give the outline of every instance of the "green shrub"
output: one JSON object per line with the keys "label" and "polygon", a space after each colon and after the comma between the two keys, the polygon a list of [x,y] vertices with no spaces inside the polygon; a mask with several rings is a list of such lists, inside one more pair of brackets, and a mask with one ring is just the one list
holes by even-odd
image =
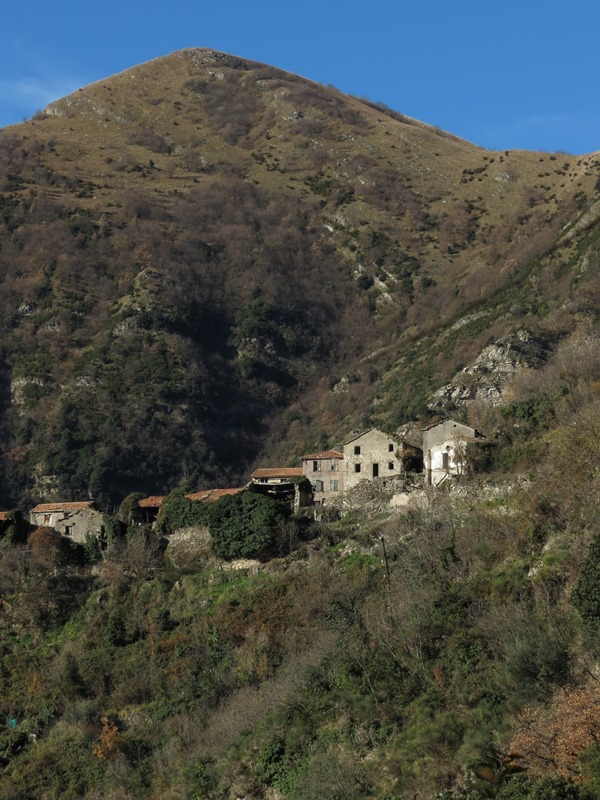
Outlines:
{"label": "green shrub", "polygon": [[592,541],[580,571],[577,582],[571,596],[571,601],[581,616],[586,632],[590,637],[596,634],[600,628],[600,534],[596,534]]}
{"label": "green shrub", "polygon": [[244,492],[240,494],[225,496],[210,508],[209,527],[212,539],[211,544],[214,553],[221,558],[230,559],[241,557],[264,557],[271,551],[275,543],[278,528],[281,522],[289,516],[289,511],[285,505],[261,494]]}
{"label": "green shrub", "polygon": [[[26,542],[29,529],[28,523],[20,509],[15,509],[9,512],[8,517],[9,524],[5,531],[4,536],[8,541],[14,544],[22,544]],[[0,532],[0,538],[2,538],[2,534]]]}
{"label": "green shrub", "polygon": [[569,647],[567,642],[558,638],[555,633],[546,631],[532,624],[531,630],[517,638],[515,642],[507,649],[506,670],[515,697],[525,702],[530,702],[544,692],[557,685],[565,685],[570,675],[571,664]]}
{"label": "green shrub", "polygon": [[164,500],[160,509],[157,522],[157,529],[162,533],[168,533],[181,528],[206,525],[208,518],[208,510],[206,504],[192,501],[186,497],[186,491],[180,487],[170,493]]}
{"label": "green shrub", "polygon": [[84,555],[85,563],[91,564],[97,562],[101,556],[100,546],[96,535],[88,532],[83,543]]}
{"label": "green shrub", "polygon": [[285,741],[282,736],[277,736],[262,747],[259,753],[254,770],[255,777],[262,785],[278,787],[288,765],[286,755]]}
{"label": "green shrub", "polygon": [[138,504],[140,500],[146,496],[140,492],[132,492],[122,502],[119,508],[118,515],[119,519],[128,525],[135,523],[142,522],[142,514]]}
{"label": "green shrub", "polygon": [[125,526],[116,519],[107,515],[103,515],[103,523],[106,533],[108,548],[111,549],[124,539],[125,531]]}
{"label": "green shrub", "polygon": [[502,786],[496,796],[496,800],[594,800],[593,796],[586,788],[559,777],[546,776],[535,780],[522,775],[513,777]]}
{"label": "green shrub", "polygon": [[545,776],[539,779],[533,779],[524,775],[518,775],[508,779],[498,787],[490,784],[484,788],[471,788],[459,790],[444,790],[436,794],[435,800],[485,800],[490,797],[496,800],[596,800],[596,795],[590,792],[587,788],[560,777]]}

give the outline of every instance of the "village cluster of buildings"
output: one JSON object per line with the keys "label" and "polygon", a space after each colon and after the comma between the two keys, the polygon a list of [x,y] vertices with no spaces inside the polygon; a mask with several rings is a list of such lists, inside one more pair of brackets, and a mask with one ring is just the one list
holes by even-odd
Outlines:
{"label": "village cluster of buildings", "polygon": [[[355,433],[337,448],[303,455],[299,467],[260,468],[252,472],[249,483],[239,488],[204,490],[186,495],[193,502],[212,503],[226,495],[237,494],[247,490],[260,492],[286,499],[296,508],[334,503],[341,495],[361,482],[397,477],[408,474],[423,474],[427,485],[436,487],[446,480],[461,477],[465,468],[467,443],[480,438],[475,429],[453,420],[448,420],[425,427],[422,432],[422,443],[394,437],[374,428]],[[76,502],[42,503],[31,510],[29,520],[32,526],[47,526],[80,543],[90,534],[97,536],[102,548],[106,546],[107,537],[104,514],[96,508],[92,500]],[[148,524],[155,523],[163,500],[164,496],[151,496],[138,501],[141,518]]]}

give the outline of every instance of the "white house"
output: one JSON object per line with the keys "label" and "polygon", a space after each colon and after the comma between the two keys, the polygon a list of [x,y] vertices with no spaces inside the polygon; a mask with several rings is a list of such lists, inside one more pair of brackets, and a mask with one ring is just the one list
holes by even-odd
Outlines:
{"label": "white house", "polygon": [[465,468],[467,443],[479,437],[476,431],[472,427],[450,420],[428,426],[423,431],[423,445],[424,467],[428,485],[436,486],[449,478],[459,478],[464,472]]}

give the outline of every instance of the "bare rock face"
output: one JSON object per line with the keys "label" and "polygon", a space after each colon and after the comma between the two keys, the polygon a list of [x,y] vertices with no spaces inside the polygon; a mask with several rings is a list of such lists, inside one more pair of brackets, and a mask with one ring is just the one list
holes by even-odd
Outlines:
{"label": "bare rock face", "polygon": [[504,403],[504,391],[518,370],[522,368],[538,368],[546,361],[550,351],[550,343],[526,331],[520,331],[498,340],[484,349],[474,362],[455,375],[453,381],[435,392],[428,406],[433,411],[448,411],[477,400],[496,406]]}
{"label": "bare rock face", "polygon": [[200,526],[183,528],[176,531],[169,537],[167,548],[167,554],[172,563],[178,566],[193,564],[200,564],[206,561],[210,556],[210,535],[207,527]]}

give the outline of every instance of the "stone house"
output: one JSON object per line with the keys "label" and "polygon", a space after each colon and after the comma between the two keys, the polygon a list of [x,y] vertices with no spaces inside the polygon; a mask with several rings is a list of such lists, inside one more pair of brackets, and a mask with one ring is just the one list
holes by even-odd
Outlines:
{"label": "stone house", "polygon": [[428,426],[423,431],[423,444],[424,466],[427,485],[436,486],[449,478],[460,478],[465,471],[466,447],[468,442],[480,438],[474,428],[452,420],[448,420]]}
{"label": "stone house", "polygon": [[313,490],[313,498],[315,505],[325,505],[327,501],[338,496],[344,489],[344,453],[336,450],[328,450],[302,456],[302,471],[305,477],[311,482]]}
{"label": "stone house", "polygon": [[248,489],[252,491],[258,491],[274,498],[288,501],[294,509],[312,505],[312,491],[304,487],[301,480],[304,476],[302,467],[295,468],[259,468],[250,475],[251,479]]}
{"label": "stone house", "polygon": [[96,536],[102,546],[106,546],[106,532],[104,524],[104,516],[102,512],[95,508],[93,501],[85,501],[81,502],[65,502],[40,504],[30,511],[30,524],[35,527],[44,526],[51,528],[78,543],[83,543],[89,533]]}
{"label": "stone house", "polygon": [[355,486],[362,480],[371,480],[382,477],[395,477],[400,474],[402,467],[402,462],[399,456],[399,443],[387,434],[374,428],[370,428],[349,438],[343,445],[344,466],[343,473],[344,490],[350,489]]}

